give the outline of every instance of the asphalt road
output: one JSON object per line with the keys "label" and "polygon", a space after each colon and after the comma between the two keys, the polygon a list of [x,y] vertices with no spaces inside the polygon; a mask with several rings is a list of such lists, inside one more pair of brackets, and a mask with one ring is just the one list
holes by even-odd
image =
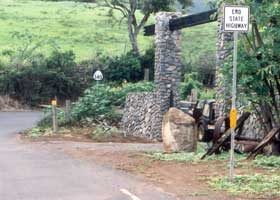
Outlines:
{"label": "asphalt road", "polygon": [[14,139],[17,132],[30,127],[40,118],[40,113],[30,112],[15,113],[0,113],[0,199],[3,200],[168,200],[175,199],[174,196],[167,194],[160,189],[144,181],[123,172],[115,170],[84,161],[78,161],[68,156],[61,151],[35,147],[30,144],[23,144]]}

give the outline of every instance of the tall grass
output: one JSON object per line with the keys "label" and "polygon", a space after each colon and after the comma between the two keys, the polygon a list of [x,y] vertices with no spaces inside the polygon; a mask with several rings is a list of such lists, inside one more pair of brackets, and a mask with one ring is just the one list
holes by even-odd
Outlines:
{"label": "tall grass", "polygon": [[[94,56],[95,54],[100,53],[111,55],[119,55],[130,49],[130,45],[127,32],[125,21],[121,24],[117,23],[121,16],[119,12],[114,12],[112,17],[108,15],[108,10],[104,8],[89,9],[88,4],[69,1],[56,2],[31,0],[0,0],[0,56],[2,51],[12,50],[16,50],[24,45],[24,41],[11,36],[15,33],[19,33],[26,32],[31,33],[35,42],[42,41],[47,41],[37,50],[44,54],[48,54],[55,48],[66,50],[73,50],[77,57],[77,61],[85,60]],[[183,56],[186,62],[193,61],[205,52],[215,53],[215,45],[216,23],[206,24],[206,25],[190,28],[184,30],[183,45]],[[139,41],[140,49],[143,51],[153,45],[153,37],[144,37],[142,32],[139,37]],[[151,17],[149,24],[154,22],[154,17]],[[140,18],[141,13],[137,14]]]}

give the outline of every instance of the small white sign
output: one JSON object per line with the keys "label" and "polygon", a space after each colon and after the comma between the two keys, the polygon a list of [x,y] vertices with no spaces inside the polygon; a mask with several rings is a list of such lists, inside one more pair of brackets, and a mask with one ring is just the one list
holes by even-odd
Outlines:
{"label": "small white sign", "polygon": [[247,6],[225,6],[224,9],[224,31],[231,32],[247,32],[249,31],[249,27],[250,19],[249,21],[250,13],[250,8]]}
{"label": "small white sign", "polygon": [[98,70],[94,73],[93,78],[94,80],[99,81],[103,80],[103,75],[101,71],[99,70]]}

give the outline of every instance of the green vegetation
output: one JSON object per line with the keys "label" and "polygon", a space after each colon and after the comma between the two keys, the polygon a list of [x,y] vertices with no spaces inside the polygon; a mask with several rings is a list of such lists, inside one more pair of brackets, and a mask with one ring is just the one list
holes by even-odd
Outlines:
{"label": "green vegetation", "polygon": [[214,89],[203,89],[205,90],[200,90],[199,94],[199,98],[202,100],[206,100],[213,99],[215,98],[216,90]]}
{"label": "green vegetation", "polygon": [[198,95],[199,99],[204,100],[210,99],[214,99],[215,95],[215,90],[213,89],[205,88],[201,82],[201,81],[198,76],[198,74],[197,72],[193,72],[191,73],[187,73],[184,75],[184,79],[180,84],[180,95],[182,99],[186,99],[188,95],[190,95],[192,90],[195,89],[198,91]]}
{"label": "green vegetation", "polygon": [[34,138],[39,137],[43,135],[48,135],[45,133],[50,133],[52,132],[51,128],[47,128],[38,126],[39,127],[35,127],[31,129],[26,132],[27,136]]}
{"label": "green vegetation", "polygon": [[[161,152],[157,152],[150,154],[148,154],[149,157],[156,160],[166,161],[185,162],[192,162],[196,163],[198,162],[217,161],[224,161],[229,160],[229,154],[230,153],[226,152],[216,155],[209,156],[207,157],[203,160],[201,160],[201,157],[204,155],[205,151],[202,147],[203,147],[203,144],[199,144],[200,147],[198,151],[194,153],[195,152],[184,152],[172,153],[170,154]],[[245,156],[241,154],[235,154],[236,160],[239,161],[244,160],[245,158]]]}
{"label": "green vegetation", "polygon": [[[25,43],[14,37],[12,37],[14,33],[20,33],[27,32],[31,33],[36,41],[45,41],[45,45],[38,49],[44,54],[48,53],[52,48],[65,50],[72,50],[77,56],[77,61],[88,59],[92,57],[98,53],[102,53],[110,55],[118,55],[130,49],[126,25],[120,25],[108,15],[108,9],[103,8],[95,9],[89,9],[85,3],[77,3],[69,1],[60,2],[56,2],[24,0],[1,0],[0,5],[0,24],[1,26],[0,41],[1,50],[17,49]],[[142,49],[149,47],[151,39],[143,36],[139,36],[139,44]],[[118,12],[114,12],[113,15],[117,20],[121,17]]]}
{"label": "green vegetation", "polygon": [[[239,99],[241,99],[248,108],[247,109],[253,110],[262,123],[261,124],[264,129],[267,133],[274,127],[280,126],[280,102],[278,96],[280,93],[280,72],[279,68],[280,56],[280,8],[280,4],[279,0],[263,0],[261,4],[256,1],[250,0],[245,3],[251,7],[251,17],[253,19],[252,27],[249,33],[245,35],[242,35],[238,51],[238,67],[237,71],[238,75],[238,79],[237,79]],[[230,72],[232,68],[232,57],[230,57],[223,68],[224,82],[227,83],[231,81],[232,77]],[[276,153],[280,153],[280,148],[277,144],[273,144],[273,151]],[[228,88],[228,94],[231,91],[230,84],[225,84]]]}
{"label": "green vegetation", "polygon": [[[102,139],[102,136],[107,137],[120,132],[115,128],[117,127],[121,117],[119,111],[124,105],[125,99],[127,95],[131,92],[149,92],[153,91],[154,87],[153,83],[147,82],[140,82],[136,83],[124,83],[121,85],[114,86],[114,83],[108,84],[95,84],[84,92],[83,96],[79,98],[77,102],[73,103],[71,113],[71,121],[66,121],[64,109],[57,107],[57,115],[58,123],[61,128],[65,127],[86,126],[90,125],[95,127],[95,131],[91,133],[92,138],[95,139],[97,138]],[[28,131],[27,135],[32,137],[36,137],[44,135],[48,135],[52,132],[51,129],[52,120],[51,115],[51,106],[47,106],[44,110],[44,117],[38,124],[38,126]]]}
{"label": "green vegetation", "polygon": [[108,126],[107,127],[102,125],[97,125],[94,130],[91,134],[91,138],[94,140],[97,140],[109,138],[113,136],[114,135],[119,134],[120,136],[120,132],[116,127],[112,127]]}
{"label": "green vegetation", "polygon": [[[144,37],[141,31],[138,37],[138,42],[141,56],[137,58],[130,53],[131,47],[128,37],[127,26],[125,20],[122,24],[116,23],[122,18],[119,12],[100,7],[95,9],[90,9],[87,3],[82,3],[71,1],[4,0],[3,0],[0,3],[0,24],[2,28],[0,34],[0,84],[1,92],[32,106],[47,102],[55,96],[63,99],[80,95],[87,85],[91,77],[92,70],[99,69],[103,70],[106,81],[116,81],[120,83],[124,81],[135,82],[143,79],[144,68],[149,68],[151,80],[154,73],[154,37]],[[193,70],[205,54],[215,54],[216,22],[183,30],[183,60],[185,68]],[[72,67],[83,66],[87,74],[81,74],[77,77],[70,76],[62,70],[68,70],[65,66],[69,64],[71,69]],[[68,56],[71,62],[61,63],[55,61]],[[154,23],[154,16],[151,16],[147,24]],[[140,20],[143,16],[139,10],[136,15]],[[76,78],[88,80],[80,87],[79,83],[83,81]],[[28,84],[28,78],[32,76],[32,81]],[[63,69],[58,66],[64,64]]]}
{"label": "green vegetation", "polygon": [[[122,19],[126,19],[130,42],[132,47],[133,54],[138,56],[140,55],[138,43],[137,39],[140,32],[143,27],[148,21],[152,14],[162,11],[172,11],[175,5],[179,6],[179,5],[183,8],[191,5],[193,0],[159,0],[153,1],[139,0],[135,1],[119,0],[108,0],[104,1],[94,1],[98,7],[102,7],[109,8],[109,12],[117,11],[123,15]],[[142,13],[142,17],[136,15],[139,11]]]}
{"label": "green vegetation", "polygon": [[[18,38],[12,36],[16,33],[22,33],[26,32],[31,34],[35,43],[42,40],[42,45],[36,50],[48,55],[54,49],[59,49],[63,51],[71,50],[77,55],[77,61],[90,59],[100,53],[107,55],[120,55],[127,52],[131,49],[125,22],[121,24],[117,23],[121,16],[118,12],[113,12],[113,19],[109,14],[106,8],[88,9],[86,3],[76,3],[71,1],[55,2],[27,0],[1,0],[0,5],[0,23],[1,27],[0,38],[0,52],[5,52],[10,50],[15,51],[20,47],[24,46],[25,42]],[[184,30],[183,43],[183,56],[186,63],[194,62],[205,52],[215,55],[216,41],[216,35],[217,23],[213,23],[191,28]],[[142,33],[138,37],[140,50],[144,51],[153,45],[153,37],[144,37]],[[0,61],[8,59],[2,55]],[[148,24],[154,21],[152,16]],[[139,12],[137,15],[140,16]]]}
{"label": "green vegetation", "polygon": [[[259,156],[253,161],[245,161],[247,154],[235,154],[236,164],[235,168],[244,169],[249,168],[253,170],[257,168],[265,168],[267,171],[261,174],[236,175],[233,182],[229,181],[228,176],[216,176],[207,178],[208,182],[210,186],[217,190],[223,190],[228,192],[234,195],[248,195],[254,197],[268,198],[279,197],[280,193],[279,189],[280,187],[280,177],[277,171],[280,166],[280,161],[279,157],[273,156],[268,157],[266,156]],[[183,152],[168,154],[161,152],[149,153],[145,155],[156,160],[185,163],[202,163],[214,161],[219,161],[224,163],[224,166],[228,166],[229,157],[229,153],[227,152],[220,154],[207,157],[203,160],[199,160],[205,151],[203,147],[203,144],[199,144],[198,152],[194,153],[189,153]]]}
{"label": "green vegetation", "polygon": [[123,82],[124,80],[130,82],[136,82],[142,80],[143,80],[143,74],[142,72],[143,70],[141,66],[140,59],[141,61],[141,56],[137,57],[131,52],[126,53],[128,54],[122,54],[124,55],[114,57],[110,56],[99,56],[94,60],[92,64],[94,65],[98,64],[99,65],[94,68],[102,70],[104,77],[106,81],[113,81],[119,83]]}
{"label": "green vegetation", "polygon": [[210,185],[215,188],[219,190],[224,190],[229,192],[235,195],[243,194],[252,195],[258,195],[258,197],[268,197],[273,198],[271,197],[279,196],[280,194],[279,187],[280,189],[280,176],[278,175],[266,175],[256,174],[254,175],[237,175],[234,177],[234,181],[232,182],[227,178],[229,177],[213,177],[209,182]]}
{"label": "green vegetation", "polygon": [[256,167],[264,168],[269,169],[280,169],[280,157],[278,156],[264,156],[260,155],[253,161],[253,165]]}
{"label": "green vegetation", "polygon": [[192,89],[194,89],[198,90],[202,88],[202,83],[198,81],[198,74],[196,73],[189,73],[191,74],[186,74],[185,73],[183,82],[181,82],[180,87],[180,95],[182,99],[184,99],[190,94]]}
{"label": "green vegetation", "polygon": [[185,162],[200,162],[200,158],[202,157],[203,153],[187,153],[183,152],[179,153],[174,153],[170,154],[159,152],[155,152],[157,153],[148,154],[149,157],[156,160],[167,161]]}
{"label": "green vegetation", "polygon": [[88,118],[102,120],[104,119],[112,121],[118,121],[119,117],[118,113],[116,113],[115,106],[124,106],[125,99],[128,93],[133,92],[148,92],[153,91],[153,84],[149,82],[140,82],[135,84],[131,83],[126,83],[121,86],[112,87],[108,85],[102,84],[98,84],[93,86],[85,91],[83,96],[74,104],[73,111],[73,117],[77,120],[82,120]]}
{"label": "green vegetation", "polygon": [[75,57],[73,52],[61,52],[55,51],[47,58],[40,56],[32,61],[28,66],[17,68],[5,68],[0,75],[0,95],[7,95],[18,100],[22,103],[33,106],[37,106],[40,104],[49,103],[52,98],[56,97],[60,100],[71,99],[77,98],[83,91],[87,84],[80,81],[80,77],[78,76],[77,67],[74,61]]}

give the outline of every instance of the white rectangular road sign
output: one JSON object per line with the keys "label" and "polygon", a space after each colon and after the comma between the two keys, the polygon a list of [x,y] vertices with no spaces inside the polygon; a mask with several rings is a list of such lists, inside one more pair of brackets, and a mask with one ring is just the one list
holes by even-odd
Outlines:
{"label": "white rectangular road sign", "polygon": [[250,19],[249,21],[250,8],[246,6],[225,6],[224,9],[224,31],[231,32],[247,32],[249,31],[249,27]]}

